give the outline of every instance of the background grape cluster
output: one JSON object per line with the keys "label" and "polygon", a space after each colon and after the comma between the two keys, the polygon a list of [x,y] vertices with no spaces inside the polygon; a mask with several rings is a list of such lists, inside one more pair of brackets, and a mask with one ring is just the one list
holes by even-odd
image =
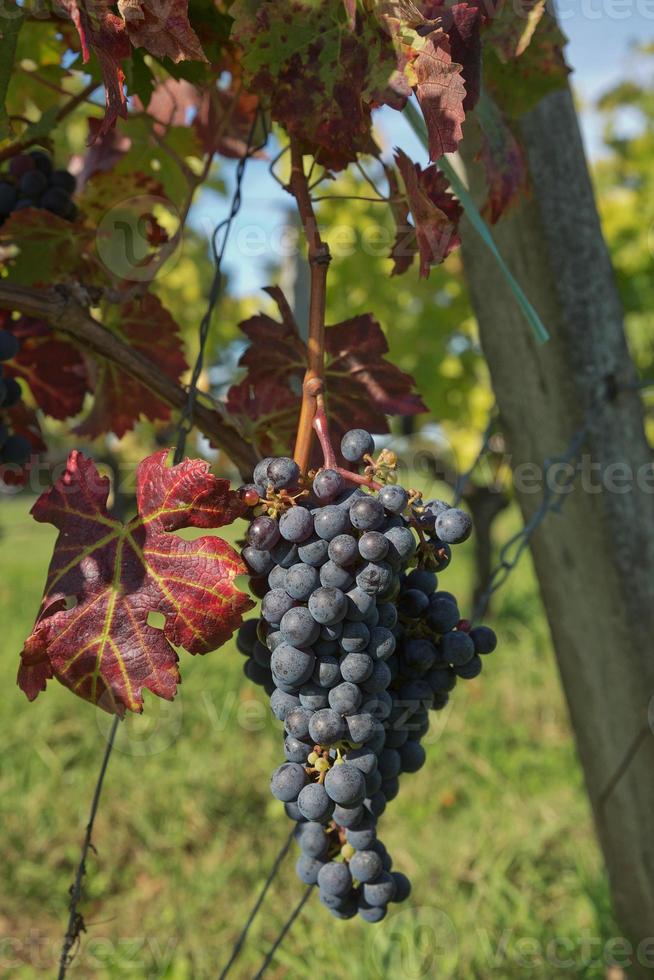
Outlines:
{"label": "background grape cluster", "polygon": [[[426,501],[391,483],[376,491],[350,485],[337,470],[323,469],[314,477],[310,493],[301,492],[298,466],[288,458],[268,458],[257,464],[252,485],[243,489],[248,504],[258,501],[243,555],[250,571],[253,593],[262,599],[260,618],[242,624],[238,646],[246,657],[245,674],[268,691],[274,715],[284,723],[284,762],[272,775],[271,790],[298,824],[296,835],[301,851],[296,868],[301,881],[319,886],[320,899],[338,919],[358,915],[373,923],[384,918],[389,902],[405,901],[411,889],[407,877],[392,869],[391,858],[377,834],[377,821],[399,790],[401,774],[418,772],[426,758],[421,742],[429,727],[429,711],[444,709],[458,678],[474,678],[482,670],[482,656],[495,649],[495,634],[486,627],[473,628],[461,618],[454,595],[438,589],[437,573],[449,565],[452,545],[468,538],[472,527],[468,514],[441,501]],[[374,440],[362,429],[345,434],[340,451],[351,464],[370,459]]]}
{"label": "background grape cluster", "polygon": [[[75,176],[65,169],[55,169],[50,155],[40,149],[11,157],[7,168],[0,172],[0,227],[11,213],[29,208],[44,209],[67,220],[74,220],[77,215],[77,209],[72,199],[76,184]],[[24,465],[32,452],[30,442],[22,435],[12,432],[8,411],[17,405],[22,396],[20,385],[14,378],[5,376],[1,363],[12,359],[19,353],[20,341],[9,329],[0,329],[0,464]]]}
{"label": "background grape cluster", "polygon": [[74,220],[77,215],[77,209],[72,199],[76,186],[76,180],[73,174],[64,169],[55,169],[50,155],[42,150],[35,150],[28,153],[17,155],[11,158],[6,169],[0,172],[0,227],[11,213],[29,208],[37,208],[44,209],[67,220]]}

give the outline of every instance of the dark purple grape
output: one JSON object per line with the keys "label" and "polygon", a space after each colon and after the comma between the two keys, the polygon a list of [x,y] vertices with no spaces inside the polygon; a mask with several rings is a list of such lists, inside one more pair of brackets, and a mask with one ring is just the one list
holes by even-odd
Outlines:
{"label": "dark purple grape", "polygon": [[47,179],[51,176],[53,169],[51,157],[45,152],[41,150],[32,150],[29,155],[33,161],[35,168],[43,174]]}
{"label": "dark purple grape", "polygon": [[29,460],[32,449],[31,445],[27,439],[23,436],[14,434],[9,436],[3,446],[1,453],[3,462],[8,464],[23,465]]}
{"label": "dark purple grape", "polygon": [[67,217],[69,213],[71,201],[69,196],[62,188],[54,187],[49,187],[42,195],[39,201],[40,207],[49,211],[61,217]]}
{"label": "dark purple grape", "polygon": [[254,519],[250,525],[247,535],[248,543],[253,547],[259,550],[270,550],[279,541],[281,536],[278,522],[269,516],[262,515]]}
{"label": "dark purple grape", "polygon": [[18,339],[11,331],[4,329],[0,329],[0,361],[5,361],[14,358],[19,351],[20,347],[20,343]]}
{"label": "dark purple grape", "polygon": [[343,491],[344,483],[342,476],[334,470],[330,469],[322,469],[315,477],[313,483],[313,492],[316,498],[322,502],[331,502]]}
{"label": "dark purple grape", "polygon": [[39,198],[47,186],[47,179],[45,175],[38,170],[34,169],[26,173],[20,178],[19,185],[19,189],[21,194],[34,200]]}
{"label": "dark purple grape", "polygon": [[300,476],[300,471],[296,462],[288,457],[274,458],[270,461],[266,470],[266,475],[267,483],[271,484],[275,490],[286,489],[296,486]]}
{"label": "dark purple grape", "polygon": [[76,177],[65,169],[56,169],[51,176],[51,185],[54,187],[60,188],[67,192],[69,195],[74,193],[76,189]]}
{"label": "dark purple grape", "polygon": [[365,430],[361,429],[354,429],[346,432],[342,438],[341,445],[341,452],[344,458],[350,462],[358,462],[362,460],[365,455],[371,454],[374,450],[374,441],[371,434]]}

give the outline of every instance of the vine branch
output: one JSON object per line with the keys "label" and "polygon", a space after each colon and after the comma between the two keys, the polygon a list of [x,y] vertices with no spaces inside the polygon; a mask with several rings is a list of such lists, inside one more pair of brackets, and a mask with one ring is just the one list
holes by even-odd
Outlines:
{"label": "vine branch", "polygon": [[310,267],[310,291],[309,330],[307,344],[307,370],[304,377],[301,408],[294,454],[295,460],[304,474],[308,469],[313,431],[313,423],[317,408],[317,396],[322,393],[324,385],[324,363],[326,284],[328,268],[331,258],[328,245],[322,241],[316,219],[310,192],[308,179],[305,173],[302,152],[296,139],[291,139],[291,171],[288,190],[295,197],[308,248],[308,259]]}
{"label": "vine branch", "polygon": [[[2,282],[0,286],[0,309],[8,309],[49,322],[53,328],[73,339],[77,345],[111,362],[145,386],[170,407],[177,410],[184,409],[187,403],[187,390],[165,374],[151,360],[122,341],[100,324],[70,292],[62,288],[30,288],[10,285]],[[192,421],[211,441],[229,456],[244,477],[250,474],[258,458],[229,420],[219,411],[196,402],[193,407]]]}

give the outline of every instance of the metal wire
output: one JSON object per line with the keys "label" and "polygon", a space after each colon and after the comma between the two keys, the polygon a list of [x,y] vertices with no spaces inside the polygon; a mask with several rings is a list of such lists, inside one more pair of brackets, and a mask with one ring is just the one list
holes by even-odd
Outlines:
{"label": "metal wire", "polygon": [[315,886],[309,885],[301,898],[280,930],[272,946],[266,955],[260,969],[252,980],[261,980],[268,967],[272,961],[277,950],[283,941],[288,932],[300,914],[304,906],[313,893]]}
{"label": "metal wire", "polygon": [[[216,225],[211,238],[211,248],[214,265],[214,273],[210,288],[206,310],[199,326],[199,348],[189,385],[187,400],[179,421],[177,442],[174,457],[174,465],[181,461],[185,453],[187,437],[192,427],[192,422],[198,391],[198,384],[204,364],[205,350],[213,313],[221,295],[223,286],[222,263],[233,223],[240,210],[242,203],[242,185],[248,161],[263,148],[267,140],[267,133],[264,116],[259,109],[253,120],[248,136],[245,153],[240,157],[236,170],[235,187],[232,195],[230,209],[227,217]],[[263,126],[263,139],[256,147],[253,142],[259,125]]]}

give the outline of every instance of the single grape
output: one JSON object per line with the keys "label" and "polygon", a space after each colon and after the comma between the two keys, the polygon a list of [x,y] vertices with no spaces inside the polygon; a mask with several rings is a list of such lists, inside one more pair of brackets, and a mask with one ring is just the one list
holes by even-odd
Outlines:
{"label": "single grape", "polygon": [[378,497],[384,508],[392,514],[400,514],[405,508],[407,504],[409,495],[405,489],[396,485],[386,485],[378,493]]}
{"label": "single grape", "polygon": [[301,506],[293,506],[282,514],[279,523],[279,529],[282,537],[287,541],[297,543],[304,541],[310,537],[314,529],[314,523],[313,518],[309,510]]}
{"label": "single grape", "polygon": [[[316,660],[315,668],[312,675],[311,680],[320,687],[329,689],[340,683],[342,678],[338,659],[334,655],[322,656]],[[318,653],[317,644],[313,649]]]}
{"label": "single grape", "polygon": [[347,865],[348,864],[332,861],[327,863],[323,864],[318,874],[318,885],[323,892],[333,895],[340,896],[344,896],[348,894],[352,886],[352,877]]}
{"label": "single grape", "polygon": [[350,715],[354,714],[357,710],[361,703],[362,695],[360,688],[355,684],[350,682],[344,681],[329,690],[328,699],[331,708],[341,716]]}
{"label": "single grape", "polygon": [[301,854],[296,863],[296,874],[305,885],[314,885],[317,883],[319,871],[323,866],[324,862],[305,854]]}
{"label": "single grape", "polygon": [[378,660],[373,663],[373,670],[369,678],[364,681],[361,686],[366,693],[371,694],[377,694],[387,689],[392,679],[391,671],[384,661]]}
{"label": "single grape", "polygon": [[389,549],[386,560],[395,564],[406,564],[414,555],[416,548],[416,541],[413,534],[409,528],[404,526],[392,527],[383,533],[389,542]]}
{"label": "single grape", "polygon": [[363,884],[375,880],[383,871],[382,859],[374,850],[358,850],[350,861],[350,871],[352,876],[357,880]]}
{"label": "single grape", "polygon": [[299,708],[300,702],[297,695],[284,692],[278,687],[272,694],[270,698],[271,709],[276,718],[280,721],[284,721],[288,713]]}
{"label": "single grape", "polygon": [[322,825],[316,822],[308,822],[302,824],[296,828],[295,835],[303,853],[315,859],[320,859],[325,857],[329,847],[329,839]]}
{"label": "single grape", "polygon": [[344,760],[362,771],[364,775],[369,775],[377,769],[377,755],[366,745],[356,749],[349,749],[343,756]]}
{"label": "single grape", "polygon": [[363,531],[374,530],[380,527],[384,521],[384,509],[382,504],[377,498],[366,495],[355,501],[352,505],[349,512],[350,520],[353,526],[358,529]]}
{"label": "single grape", "polygon": [[384,626],[376,626],[370,630],[370,637],[366,651],[372,659],[381,661],[386,660],[394,654],[396,647],[396,639],[391,629]]}
{"label": "single grape", "polygon": [[486,655],[491,653],[496,649],[497,643],[497,637],[495,633],[491,628],[484,626],[472,628],[469,635],[474,644],[476,654]]}
{"label": "single grape", "polygon": [[415,568],[407,576],[404,584],[406,589],[415,590],[419,590],[428,596],[435,592],[438,582],[436,574],[428,569],[420,568]]}
{"label": "single grape", "polygon": [[247,538],[249,545],[259,550],[269,550],[274,547],[280,539],[280,532],[278,522],[269,516],[262,515],[253,520],[248,529]]}
{"label": "single grape", "polygon": [[310,651],[299,649],[286,643],[279,645],[272,655],[270,665],[274,676],[280,678],[286,685],[300,686],[311,677],[315,663],[315,655]]}
{"label": "single grape", "polygon": [[287,570],[285,574],[285,590],[291,597],[297,600],[306,601],[320,584],[320,577],[317,569],[312,566],[303,563],[299,563]]}
{"label": "single grape", "polygon": [[308,783],[299,793],[297,800],[298,807],[303,816],[309,821],[322,823],[330,817],[334,810],[334,803],[327,793],[325,786],[319,783]]}
{"label": "single grape", "polygon": [[320,582],[323,586],[328,587],[337,588],[344,592],[348,590],[354,583],[354,578],[346,569],[332,561],[328,560],[320,570]]}
{"label": "single grape", "polygon": [[322,687],[313,682],[308,682],[301,687],[299,691],[299,700],[301,705],[313,711],[319,710],[328,706],[328,689]]}
{"label": "single grape", "polygon": [[301,813],[298,808],[296,803],[290,802],[292,803],[285,803],[284,807],[286,814],[290,819],[299,823],[302,823],[306,821],[306,819]]}
{"label": "single grape", "polygon": [[385,917],[387,913],[387,906],[373,906],[366,902],[365,899],[361,898],[358,904],[358,912],[362,919],[369,923],[376,923],[382,921]]}
{"label": "single grape", "polygon": [[457,544],[466,540],[471,535],[473,524],[471,517],[463,510],[456,508],[451,508],[438,515],[435,522],[435,530],[440,540],[448,544]]}
{"label": "single grape", "polygon": [[382,595],[391,585],[393,581],[393,573],[390,565],[385,562],[373,563],[375,562],[368,562],[357,575],[356,580],[357,586],[365,592],[375,596]]}
{"label": "single grape", "polygon": [[340,763],[332,767],[326,774],[324,782],[324,787],[331,800],[342,806],[352,807],[361,803],[365,795],[365,782],[363,774],[353,765],[346,763]]}
{"label": "single grape", "polygon": [[243,622],[238,632],[236,643],[240,652],[247,655],[251,654],[258,637],[258,619],[252,619]]}
{"label": "single grape", "polygon": [[328,543],[328,556],[330,560],[340,566],[345,567],[349,566],[359,559],[358,543],[356,538],[348,534],[339,534]]}
{"label": "single grape", "polygon": [[412,773],[418,772],[424,764],[426,759],[426,752],[422,745],[417,741],[411,740],[407,740],[399,749],[402,770],[403,772]]}
{"label": "single grape", "polygon": [[464,664],[455,666],[455,670],[458,677],[467,680],[471,680],[477,677],[482,671],[483,664],[481,658],[475,653],[472,658]]}
{"label": "single grape", "polygon": [[309,724],[309,733],[315,744],[323,746],[331,745],[341,740],[345,733],[345,727],[342,718],[336,711],[331,708],[326,708],[317,711],[313,714]]}
{"label": "single grape", "polygon": [[448,666],[445,668],[438,667],[430,671],[426,678],[431,686],[434,693],[439,692],[449,692],[453,690],[456,684],[456,675],[452,668]]}
{"label": "single grape", "polygon": [[[280,624],[290,610],[291,611],[296,605],[296,601],[292,598],[284,591],[280,589],[274,589],[266,594],[263,599],[261,610],[263,618],[268,622],[272,624]],[[293,644],[293,639],[286,635],[285,629],[282,629],[286,642]],[[300,646],[309,645],[309,641],[298,641],[295,645]]]}
{"label": "single grape", "polygon": [[309,733],[309,722],[314,712],[310,710],[297,704],[289,710],[287,710],[283,719],[285,723],[285,728],[288,733],[299,739],[305,739]]}
{"label": "single grape", "polygon": [[316,498],[322,502],[331,502],[342,492],[344,485],[343,477],[339,473],[332,469],[324,469],[318,472],[313,482],[313,492]]}
{"label": "single grape", "polygon": [[278,565],[274,565],[268,576],[267,582],[270,590],[275,590],[277,589],[284,590],[286,579],[287,570]]}
{"label": "single grape", "polygon": [[377,606],[379,615],[379,626],[389,630],[393,630],[397,624],[397,620],[398,620],[396,607],[390,603],[382,603]]}
{"label": "single grape", "polygon": [[411,885],[409,880],[403,873],[396,871],[390,872],[395,885],[394,895],[392,901],[396,903],[400,903],[408,899],[411,892]]}
{"label": "single grape", "polygon": [[336,805],[333,811],[333,819],[338,826],[344,828],[353,828],[360,825],[361,821],[368,815],[361,804],[354,807],[344,807]]}
{"label": "single grape", "polygon": [[354,621],[356,622],[345,622],[342,635],[340,639],[340,644],[342,648],[346,653],[357,652],[361,652],[365,650],[370,640],[370,632],[367,626],[362,622]]}
{"label": "single grape", "polygon": [[337,623],[344,619],[347,612],[348,604],[345,594],[337,588],[320,587],[313,592],[308,602],[309,611],[316,623],[329,625]]}
{"label": "single grape", "polygon": [[296,462],[288,457],[279,457],[271,460],[268,465],[266,471],[266,482],[272,485],[275,490],[286,489],[296,486],[300,476],[300,471]]}
{"label": "single grape", "polygon": [[459,621],[460,617],[457,605],[447,596],[443,596],[439,593],[435,593],[431,598],[428,611],[426,615],[426,622],[430,629],[437,633],[446,633],[454,628]]}
{"label": "single grape", "polygon": [[251,546],[246,546],[242,552],[242,556],[252,574],[257,575],[268,575],[272,569],[274,564],[270,552],[257,549]]}
{"label": "single grape", "polygon": [[21,194],[31,199],[36,199],[40,196],[47,186],[47,177],[36,169],[23,174],[19,181],[19,190]]}
{"label": "single grape", "polygon": [[376,839],[376,828],[374,820],[367,814],[356,828],[346,830],[346,839],[348,843],[358,851],[364,851],[370,847]]}
{"label": "single grape", "polygon": [[286,569],[297,563],[299,556],[299,550],[297,544],[282,539],[272,548],[270,553],[273,561],[277,564]]}
{"label": "single grape", "polygon": [[373,662],[371,658],[367,653],[359,652],[351,652],[346,655],[340,663],[340,674],[344,681],[348,681],[355,684],[359,684],[368,679],[372,673],[373,667]]}
{"label": "single grape", "polygon": [[388,871],[382,871],[380,875],[373,881],[364,883],[363,888],[363,895],[366,902],[373,906],[384,906],[394,899],[395,891],[395,880]]}
{"label": "single grape", "polygon": [[351,525],[348,512],[334,505],[330,505],[317,509],[314,514],[314,519],[315,531],[319,537],[329,542],[339,535],[347,533],[351,529]]}
{"label": "single grape", "polygon": [[262,496],[265,496],[268,484],[267,481],[267,470],[268,466],[272,461],[272,457],[266,457],[258,462],[253,473],[253,481],[257,488],[262,492]]}
{"label": "single grape", "polygon": [[308,756],[311,751],[311,746],[291,735],[287,735],[284,741],[284,752],[286,759],[290,762],[305,765],[307,761]]}
{"label": "single grape", "polygon": [[19,351],[20,347],[20,343],[16,336],[9,330],[0,329],[0,361],[5,361],[14,358]]}
{"label": "single grape", "polygon": [[5,181],[0,181],[0,215],[4,216],[8,216],[13,209],[17,199],[17,193],[15,187],[11,184]]}
{"label": "single grape", "polygon": [[22,466],[29,460],[32,448],[28,440],[24,436],[12,434],[6,440],[2,449],[2,459],[5,463]]}
{"label": "single grape", "polygon": [[371,434],[365,430],[361,428],[350,430],[343,435],[341,442],[341,453],[347,461],[355,463],[361,461],[365,455],[369,455],[373,453],[374,449],[374,441]]}
{"label": "single grape", "polygon": [[[280,621],[280,629],[286,642],[294,646],[304,648],[310,646],[319,637],[319,627],[313,618],[309,609],[302,607],[289,608],[283,615]],[[287,596],[289,602],[294,605],[294,601]]]}
{"label": "single grape", "polygon": [[66,170],[62,169],[58,169],[53,172],[51,178],[51,185],[62,189],[69,194],[73,194],[76,189],[76,180],[75,176]]}
{"label": "single grape", "polygon": [[301,765],[294,763],[285,763],[275,770],[271,778],[271,791],[276,798],[284,802],[293,802],[297,800],[302,788],[307,784],[307,775],[305,770]]}
{"label": "single grape", "polygon": [[361,713],[348,716],[345,720],[351,742],[355,744],[361,744],[369,742],[377,732],[377,721],[372,714],[366,713]]}
{"label": "single grape", "polygon": [[406,619],[419,620],[422,618],[429,606],[429,600],[427,595],[423,591],[413,588],[405,588],[402,592],[398,601],[398,611],[401,617]]}
{"label": "single grape", "polygon": [[361,557],[368,561],[376,562],[381,561],[386,557],[389,549],[389,544],[388,540],[383,534],[378,531],[366,531],[361,536],[358,543],[358,547]]}
{"label": "single grape", "polygon": [[71,201],[69,195],[63,188],[55,187],[49,187],[42,194],[39,201],[39,206],[44,209],[47,210],[60,217],[67,217],[70,212]]}
{"label": "single grape", "polygon": [[407,666],[414,668],[419,671],[428,671],[435,665],[437,658],[437,650],[433,643],[426,639],[418,637],[413,637],[406,640],[403,645],[404,660]]}
{"label": "single grape", "polygon": [[255,661],[262,667],[270,669],[271,655],[271,651],[263,644],[257,641],[254,646],[252,654]]}
{"label": "single grape", "polygon": [[446,662],[456,667],[460,667],[469,662],[475,655],[474,643],[468,634],[460,631],[451,631],[442,636],[440,642],[440,651]]}
{"label": "single grape", "polygon": [[329,542],[314,534],[298,546],[298,557],[300,561],[313,567],[319,568],[328,560],[328,554]]}
{"label": "single grape", "polygon": [[384,780],[392,779],[400,774],[401,770],[401,756],[397,750],[389,748],[384,748],[380,754],[378,760],[378,768]]}
{"label": "single grape", "polygon": [[4,378],[4,396],[2,402],[2,408],[12,408],[22,399],[22,390],[20,384],[13,378]]}

